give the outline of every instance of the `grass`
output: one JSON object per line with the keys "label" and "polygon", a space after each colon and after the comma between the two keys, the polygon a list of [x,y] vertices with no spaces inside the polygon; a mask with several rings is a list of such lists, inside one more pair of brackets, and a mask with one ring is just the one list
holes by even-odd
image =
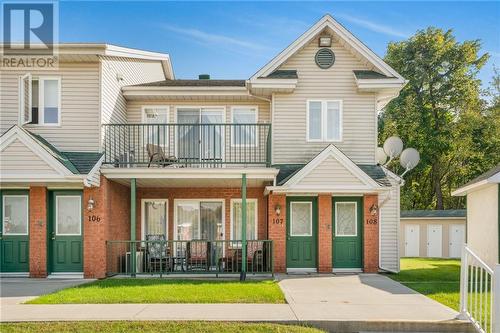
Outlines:
{"label": "grass", "polygon": [[248,281],[242,282],[236,281],[186,280],[150,279],[105,279],[61,290],[51,294],[43,295],[26,303],[33,304],[94,304],[133,303],[285,303],[285,298],[276,281]]}
{"label": "grass", "polygon": [[391,278],[400,282],[406,286],[435,300],[455,310],[459,311],[460,293],[460,261],[452,259],[422,258],[401,258],[401,269],[400,273],[387,275]]}
{"label": "grass", "polygon": [[55,332],[60,333],[89,333],[100,332],[107,333],[111,332],[136,333],[142,332],[147,333],[171,332],[182,333],[198,333],[196,332],[211,333],[248,332],[259,333],[269,332],[274,333],[320,333],[324,331],[304,326],[275,324],[253,323],[215,322],[153,322],[149,321],[133,322],[109,322],[98,321],[94,322],[41,322],[19,323],[12,323],[0,324],[0,332],[5,333],[51,333]]}

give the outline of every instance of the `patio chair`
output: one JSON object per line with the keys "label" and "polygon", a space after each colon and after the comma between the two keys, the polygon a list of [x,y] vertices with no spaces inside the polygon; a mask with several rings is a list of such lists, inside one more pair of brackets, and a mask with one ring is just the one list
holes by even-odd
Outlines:
{"label": "patio chair", "polygon": [[197,241],[191,241],[187,243],[186,263],[187,269],[190,270],[197,269],[208,270],[209,266],[209,241],[201,241],[195,240]]}
{"label": "patio chair", "polygon": [[152,144],[148,144],[147,143],[146,148],[149,158],[148,169],[152,163],[154,163],[164,167],[171,165],[176,162],[177,162],[177,158],[174,156],[166,156],[161,146]]}
{"label": "patio chair", "polygon": [[172,262],[167,246],[165,235],[151,234],[146,236],[146,250],[147,256],[148,272],[154,273],[159,272],[165,270],[172,270]]}

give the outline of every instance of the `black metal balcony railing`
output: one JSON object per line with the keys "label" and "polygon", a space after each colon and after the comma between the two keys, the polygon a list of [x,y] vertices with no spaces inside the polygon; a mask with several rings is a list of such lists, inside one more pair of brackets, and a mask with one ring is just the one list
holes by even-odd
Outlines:
{"label": "black metal balcony railing", "polygon": [[[204,240],[178,241],[167,240],[159,241],[123,241],[107,241],[107,275],[148,275],[191,274],[233,274],[240,273],[242,269],[242,240],[218,240],[208,241]],[[248,240],[246,246],[246,274],[273,274],[273,245],[272,240]],[[135,263],[131,262],[132,255],[135,254]],[[131,267],[135,265],[135,273]]]}
{"label": "black metal balcony railing", "polygon": [[164,167],[172,165],[191,167],[216,167],[226,165],[270,165],[271,147],[270,130],[271,124],[104,124],[103,128],[104,142],[104,164],[111,165],[116,167],[147,166]]}

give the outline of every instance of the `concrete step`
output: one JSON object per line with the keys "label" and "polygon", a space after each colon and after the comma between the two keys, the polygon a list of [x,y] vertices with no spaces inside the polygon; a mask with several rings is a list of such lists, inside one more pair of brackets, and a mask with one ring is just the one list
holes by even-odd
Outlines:
{"label": "concrete step", "polygon": [[312,326],[334,333],[381,333],[383,332],[420,333],[477,333],[476,332],[473,326],[469,321],[455,320],[451,320],[447,321],[308,321],[303,323]]}

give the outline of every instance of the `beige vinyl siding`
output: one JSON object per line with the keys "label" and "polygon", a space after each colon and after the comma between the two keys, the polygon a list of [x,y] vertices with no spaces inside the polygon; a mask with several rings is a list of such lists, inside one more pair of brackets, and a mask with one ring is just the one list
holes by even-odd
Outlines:
{"label": "beige vinyl siding", "polygon": [[363,185],[365,184],[361,181],[348,170],[343,166],[333,157],[330,157],[325,160],[312,171],[307,175],[300,181],[299,185],[322,186],[349,185]]}
{"label": "beige vinyl siding", "polygon": [[2,71],[0,78],[0,126],[1,134],[5,133],[10,127],[19,123],[19,103],[20,95],[19,78],[28,72],[35,76],[53,76],[61,78],[61,126],[24,125],[26,129],[42,136],[57,148],[64,151],[97,151],[99,147],[99,100],[100,96],[99,83],[99,63],[66,63],[62,62],[57,70],[33,71]]}
{"label": "beige vinyl siding", "polygon": [[289,94],[274,94],[273,137],[273,163],[303,163],[307,162],[327,146],[329,142],[306,142],[306,123],[307,107],[306,100],[311,99],[339,99],[343,101],[343,141],[333,143],[356,163],[375,163],[376,127],[375,93],[357,93],[353,70],[359,69],[372,69],[367,64],[356,57],[336,40],[332,46],[336,59],[334,65],[328,69],[321,69],[316,65],[314,57],[319,48],[317,39],[316,38],[282,65],[279,69],[295,69],[298,73],[298,82],[295,91]]}
{"label": "beige vinyl siding", "polygon": [[128,102],[127,110],[128,122],[131,123],[142,123],[142,106],[160,105],[169,107],[169,122],[174,123],[176,122],[176,116],[175,112],[176,108],[190,106],[188,107],[215,106],[219,106],[225,108],[225,114],[226,122],[231,123],[231,107],[239,105],[258,106],[258,123],[270,123],[270,103],[262,100],[250,101],[214,101],[212,100],[203,102],[195,101],[179,102],[181,101],[138,101],[136,100]]}
{"label": "beige vinyl siding", "polygon": [[482,188],[471,192],[467,194],[467,244],[472,250],[491,267],[499,262],[499,221],[498,215],[499,211],[499,184],[492,184]]}
{"label": "beige vinyl siding", "polygon": [[427,257],[427,247],[428,225],[442,225],[442,257],[447,258],[449,257],[450,229],[452,225],[463,225],[465,228],[466,222],[466,218],[450,218],[446,219],[434,218],[431,219],[405,218],[401,220],[401,224],[400,228],[401,232],[400,243],[401,255],[402,257],[406,256],[405,249],[406,236],[405,229],[407,225],[419,225],[419,256],[423,257]]}
{"label": "beige vinyl siding", "polygon": [[25,145],[20,140],[16,139],[1,152],[0,167],[0,175],[5,175],[9,174],[16,175],[26,175],[26,176],[35,174],[38,175],[58,175],[57,171],[53,169],[50,165],[38,156],[29,148]]}
{"label": "beige vinyl siding", "polygon": [[[110,57],[106,56],[101,58],[102,74],[102,123],[127,123],[127,102],[122,94],[121,89],[124,86],[165,80],[165,77],[162,65],[160,61],[154,61],[114,57]],[[124,80],[118,80],[117,74],[121,76]]]}
{"label": "beige vinyl siding", "polygon": [[[390,180],[393,186],[391,189],[390,193],[379,194],[380,216],[380,255],[380,268],[391,271],[399,271],[400,267],[399,239],[400,229],[400,187],[397,182],[391,178]],[[384,202],[389,194],[390,198]]]}

